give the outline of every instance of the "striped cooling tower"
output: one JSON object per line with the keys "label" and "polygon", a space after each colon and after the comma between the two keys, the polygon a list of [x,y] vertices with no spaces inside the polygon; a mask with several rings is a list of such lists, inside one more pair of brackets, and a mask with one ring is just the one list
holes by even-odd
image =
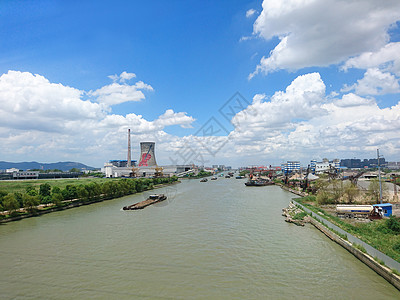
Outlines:
{"label": "striped cooling tower", "polygon": [[156,166],[155,151],[155,143],[153,142],[141,142],[140,144],[141,152],[140,156],[139,167],[144,166]]}

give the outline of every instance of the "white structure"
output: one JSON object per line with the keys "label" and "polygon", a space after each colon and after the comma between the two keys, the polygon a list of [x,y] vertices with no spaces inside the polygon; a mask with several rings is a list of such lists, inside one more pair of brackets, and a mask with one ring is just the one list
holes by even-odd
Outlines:
{"label": "white structure", "polygon": [[6,173],[10,173],[19,172],[19,169],[15,168],[9,168],[11,169],[6,169]]}
{"label": "white structure", "polygon": [[323,159],[323,162],[317,162],[316,160],[312,160],[310,164],[310,168],[312,173],[315,174],[319,174],[329,170],[333,168],[337,170],[340,168],[340,160],[338,159],[334,159],[333,161],[329,161],[327,158]]}
{"label": "white structure", "polygon": [[[133,168],[123,167],[117,167],[111,163],[104,163],[104,172],[107,178],[126,177],[131,177],[133,172]],[[179,176],[187,173],[194,172],[198,171],[193,169],[193,165],[170,165],[168,166],[163,166],[162,169],[163,176],[169,177],[174,176]],[[138,177],[154,177],[156,172],[156,167],[139,167],[135,169]]]}

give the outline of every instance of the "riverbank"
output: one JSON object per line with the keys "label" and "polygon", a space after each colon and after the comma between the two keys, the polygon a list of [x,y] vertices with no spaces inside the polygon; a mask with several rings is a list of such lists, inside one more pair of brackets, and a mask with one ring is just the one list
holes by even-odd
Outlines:
{"label": "riverbank", "polygon": [[[296,225],[304,225],[304,223],[310,223],[332,240],[344,248],[386,280],[399,290],[400,290],[400,272],[399,263],[378,250],[369,245],[368,246],[368,251],[378,254],[374,257],[368,254],[366,249],[360,244],[363,244],[367,247],[363,242],[353,237],[355,239],[359,241],[359,243],[352,243],[346,239],[353,236],[341,228],[342,231],[340,236],[331,229],[326,226],[319,221],[314,213],[320,214],[319,219],[323,219],[324,214],[320,211],[313,212],[309,209],[307,210],[296,202],[294,203],[306,213],[312,214],[310,218],[309,215],[305,221],[293,218],[293,211],[296,211],[297,216],[301,213],[297,212],[292,204],[288,207],[283,209],[284,213],[283,215],[286,216],[286,221],[296,223]],[[283,189],[302,197],[306,197],[307,194],[287,187],[282,184],[278,184]],[[385,261],[391,263],[391,268],[385,266]],[[380,259],[379,257],[384,258],[384,260]],[[297,201],[301,199],[293,199]]]}
{"label": "riverbank", "polygon": [[[58,206],[54,204],[51,206],[44,206],[44,207],[40,205],[35,208],[32,212],[26,212],[28,211],[23,212],[16,216],[3,217],[0,221],[0,224],[5,223],[22,220],[27,218],[36,217],[53,212],[66,210],[82,206],[85,206],[105,201],[113,200],[121,197],[119,196],[111,198],[108,195],[101,194],[98,199],[88,200],[77,199],[69,200],[62,201],[62,205]],[[153,187],[144,191],[147,191],[164,187],[174,185],[180,183],[180,181],[175,181],[168,183],[164,183],[152,186]]]}
{"label": "riverbank", "polygon": [[313,218],[310,218],[310,223],[324,234],[333,241],[340,245],[373,270],[385,279],[399,290],[400,290],[400,276],[396,275],[392,270],[378,262],[371,256],[367,254],[362,246],[358,246],[349,242],[342,238],[338,235]]}

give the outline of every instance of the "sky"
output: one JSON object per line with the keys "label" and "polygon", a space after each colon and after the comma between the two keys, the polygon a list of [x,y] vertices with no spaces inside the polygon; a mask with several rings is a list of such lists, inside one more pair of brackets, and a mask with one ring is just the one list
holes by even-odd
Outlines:
{"label": "sky", "polygon": [[0,160],[13,162],[28,161],[44,162],[74,161],[101,168],[108,160],[127,158],[127,129],[131,128],[132,158],[137,160],[140,142],[155,141],[158,165],[182,164],[247,166],[252,165],[278,165],[289,160],[298,160],[305,166],[313,159],[376,158],[377,148],[387,161],[400,161],[400,1],[396,0],[343,0],[175,1],[0,1]]}

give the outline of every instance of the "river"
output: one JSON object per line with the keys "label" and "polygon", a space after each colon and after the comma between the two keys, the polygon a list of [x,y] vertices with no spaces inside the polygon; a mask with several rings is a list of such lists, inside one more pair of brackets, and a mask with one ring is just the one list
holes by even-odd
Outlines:
{"label": "river", "polygon": [[0,299],[218,299],[387,299],[400,299],[400,293],[391,285],[345,250],[330,240],[312,226],[299,227],[286,223],[281,215],[281,208],[286,207],[294,195],[275,186],[255,187],[245,187],[243,180],[220,178],[203,183],[198,180],[185,180],[180,184],[158,190],[167,194],[169,198],[166,202],[137,211],[122,211],[121,207],[143,200],[149,193],[144,193],[0,225]]}

